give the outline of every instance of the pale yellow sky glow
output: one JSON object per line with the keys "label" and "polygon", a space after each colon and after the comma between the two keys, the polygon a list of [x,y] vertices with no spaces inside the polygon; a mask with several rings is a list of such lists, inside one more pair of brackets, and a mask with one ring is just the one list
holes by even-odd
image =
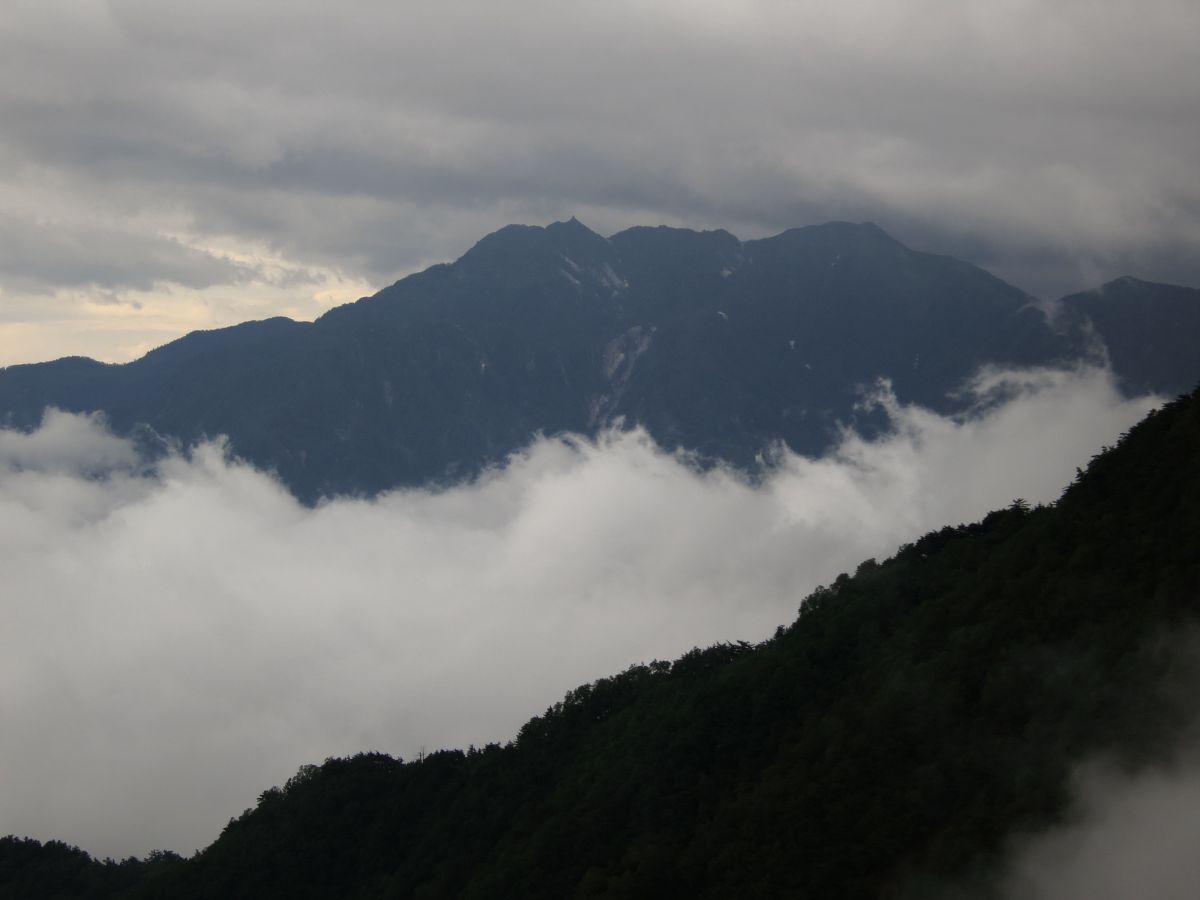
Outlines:
{"label": "pale yellow sky glow", "polygon": [[[0,294],[4,314],[0,314],[0,367],[77,355],[114,363],[128,362],[161,345],[194,331],[226,327],[250,320],[281,316],[309,322],[329,309],[376,292],[380,286],[321,267],[298,267],[276,257],[244,252],[222,254],[248,266],[255,276],[245,281],[196,289],[167,284],[144,290],[108,291],[96,288],[62,291],[42,296],[9,292]],[[10,320],[12,314],[25,316],[21,321]]]}
{"label": "pale yellow sky glow", "polygon": [[0,365],[80,354],[120,362],[189,331],[275,315],[309,319],[434,262],[453,260],[486,234],[512,222],[540,225],[574,216],[603,234],[636,224],[727,229],[746,239],[834,219],[875,222],[908,246],[966,259],[1047,300],[1121,276],[1200,285],[1200,53],[1200,5],[1193,0],[1106,1],[864,0],[836,5],[809,0],[663,0],[565,4],[541,0],[382,3],[352,0],[335,8],[316,1],[2,0],[0,30]]}

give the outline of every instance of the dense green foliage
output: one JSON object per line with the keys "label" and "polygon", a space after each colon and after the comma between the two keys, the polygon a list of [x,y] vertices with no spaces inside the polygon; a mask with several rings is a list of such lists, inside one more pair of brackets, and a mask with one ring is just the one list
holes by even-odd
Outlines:
{"label": "dense green foliage", "polygon": [[[673,663],[641,665],[573,691],[504,746],[438,752],[406,764],[383,755],[362,755],[306,768],[281,789],[268,790],[209,847],[186,862],[158,861],[131,890],[112,880],[113,864],[92,863],[88,880],[56,875],[78,852],[15,841],[0,844],[0,895],[25,897],[216,898],[920,897],[945,880],[985,875],[1013,830],[1046,826],[1063,813],[1070,768],[1097,753],[1133,767],[1165,755],[1189,718],[1174,689],[1195,680],[1180,642],[1200,608],[1200,390],[1152,415],[1092,462],[1054,506],[1031,509],[1020,500],[974,524],[929,533],[880,565],[871,560],[805,599],[796,621],[759,646],[736,644],[694,650]],[[45,891],[30,887],[42,871],[48,873]]]}
{"label": "dense green foliage", "polygon": [[48,404],[71,411],[103,410],[115,430],[174,438],[186,445],[207,436],[228,435],[234,453],[279,475],[302,499],[462,478],[528,444],[536,432],[592,434],[618,420],[645,425],[658,443],[751,467],[763,448],[782,441],[801,453],[819,453],[855,415],[860,387],[887,376],[900,399],[947,411],[967,401],[953,391],[983,364],[1039,365],[1089,356],[1088,316],[1100,338],[1113,344],[1114,369],[1133,387],[1173,394],[1188,388],[1200,373],[1200,343],[1191,340],[1200,292],[1142,283],[1135,297],[1109,290],[1104,301],[1071,303],[1051,328],[1031,297],[973,265],[904,247],[873,225],[829,223],[743,243],[726,232],[634,227],[605,240],[574,220],[542,228],[509,226],[485,238],[454,264],[436,266],[308,324],[275,319],[189,335],[124,366],[75,358],[0,370],[0,423],[32,429]]}
{"label": "dense green foliage", "polygon": [[9,836],[0,839],[0,897],[58,900],[103,900],[129,890],[160,872],[182,862],[181,856],[168,852],[155,852],[145,861],[129,858],[119,862],[112,860],[97,861],[81,850],[56,841],[42,842]]}

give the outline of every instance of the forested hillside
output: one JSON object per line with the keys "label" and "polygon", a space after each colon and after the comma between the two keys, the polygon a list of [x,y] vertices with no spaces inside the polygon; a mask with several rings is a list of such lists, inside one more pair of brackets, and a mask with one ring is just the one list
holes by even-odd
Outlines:
{"label": "forested hillside", "polygon": [[231,823],[213,844],[186,862],[161,854],[147,862],[97,863],[70,848],[9,838],[0,843],[0,896],[25,898],[746,897],[918,897],[949,880],[985,877],[1012,833],[1054,823],[1065,808],[1069,772],[1081,761],[1100,753],[1134,767],[1166,756],[1190,717],[1179,686],[1196,685],[1182,640],[1200,610],[1200,391],[1154,413],[1091,463],[1054,506],[1031,509],[1020,500],[974,524],[928,533],[881,564],[869,561],[803,600],[797,619],[761,645],[733,644],[695,650],[672,663],[652,662],[572,691],[503,746],[440,751],[407,763],[374,753],[308,767]]}

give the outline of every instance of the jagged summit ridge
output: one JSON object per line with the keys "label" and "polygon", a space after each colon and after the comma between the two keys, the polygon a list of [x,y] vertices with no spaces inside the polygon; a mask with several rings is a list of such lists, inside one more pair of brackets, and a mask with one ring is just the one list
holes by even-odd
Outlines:
{"label": "jagged summit ridge", "polygon": [[781,441],[799,452],[818,453],[836,436],[839,423],[853,421],[860,389],[881,377],[890,379],[900,399],[947,411],[955,409],[954,389],[981,365],[1055,365],[1085,358],[1093,332],[1109,343],[1114,366],[1131,389],[1178,393],[1200,376],[1200,351],[1183,338],[1200,332],[1194,291],[1140,282],[1113,282],[1100,297],[1075,295],[1058,304],[1068,312],[1051,328],[1033,297],[967,262],[909,249],[872,223],[829,222],[743,242],[727,231],[635,226],[605,237],[574,219],[542,226],[509,225],[481,239],[458,260],[408,276],[374,295],[330,311],[312,324],[275,319],[189,335],[124,366],[107,366],[67,360],[0,371],[0,417],[19,427],[34,427],[48,405],[74,411],[101,410],[119,432],[143,426],[185,443],[225,433],[234,452],[277,473],[305,501],[336,493],[369,494],[398,485],[454,481],[524,446],[537,433],[593,433],[615,421],[643,425],[663,446],[683,446],[705,457],[753,467],[763,448]]}

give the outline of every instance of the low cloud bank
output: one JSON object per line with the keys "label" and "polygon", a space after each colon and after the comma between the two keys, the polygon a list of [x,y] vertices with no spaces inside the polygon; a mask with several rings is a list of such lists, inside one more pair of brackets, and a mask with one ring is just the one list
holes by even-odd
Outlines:
{"label": "low cloud bank", "polygon": [[1083,770],[1078,779],[1073,823],[1027,841],[1015,858],[1001,893],[1001,900],[1128,900],[1133,897],[1160,900],[1190,900],[1196,896],[1200,873],[1200,767],[1193,763],[1183,767],[1148,771],[1135,776],[1095,767]]}
{"label": "low cloud bank", "polygon": [[726,470],[699,472],[637,432],[610,434],[598,441],[542,439],[478,482],[439,492],[400,490],[373,501],[335,500],[312,510],[298,505],[279,483],[208,444],[146,468],[132,448],[91,418],[53,412],[32,436],[0,431],[0,710],[0,832],[66,840],[99,855],[141,854],[157,846],[188,852],[213,840],[224,823],[304,763],[372,748],[409,757],[421,749],[509,739],[522,722],[582,682],[718,640],[761,639],[788,621],[812,587],[941,525],[969,521],[1020,496],[1032,502],[1053,500],[1087,459],[1141,417],[1154,402],[1122,399],[1102,369],[1071,372],[985,373],[974,385],[977,395],[1005,396],[956,421],[879,396],[897,424],[893,435],[871,443],[847,433],[836,453],[818,461],[785,454],[765,482],[754,486]]}

